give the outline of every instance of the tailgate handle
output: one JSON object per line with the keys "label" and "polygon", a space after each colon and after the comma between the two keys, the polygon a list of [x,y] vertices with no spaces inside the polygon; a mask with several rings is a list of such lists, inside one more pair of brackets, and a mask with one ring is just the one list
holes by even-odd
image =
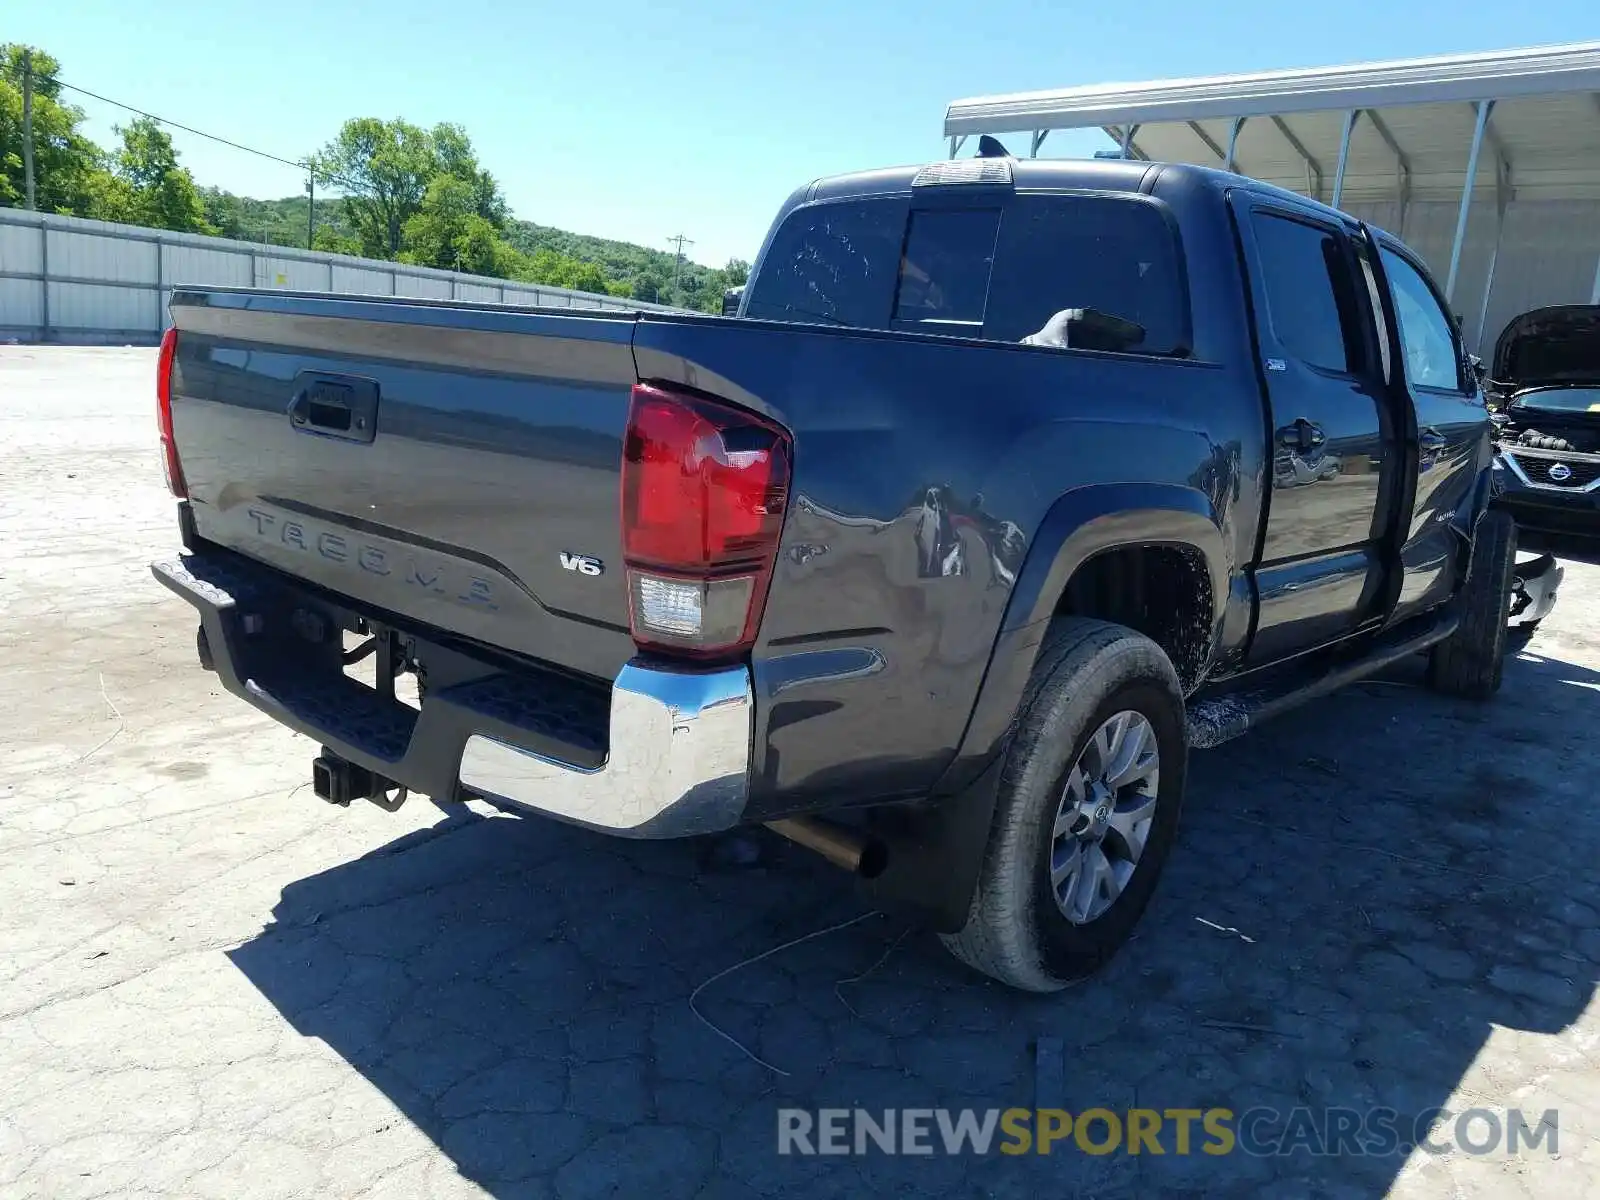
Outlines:
{"label": "tailgate handle", "polygon": [[371,443],[375,438],[377,418],[378,390],[375,380],[303,375],[296,378],[296,389],[288,408],[290,423],[298,432],[362,443]]}

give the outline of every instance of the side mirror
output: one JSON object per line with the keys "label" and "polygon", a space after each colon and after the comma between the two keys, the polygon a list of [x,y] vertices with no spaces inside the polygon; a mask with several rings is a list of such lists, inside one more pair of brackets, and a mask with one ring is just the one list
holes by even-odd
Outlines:
{"label": "side mirror", "polygon": [[1478,387],[1482,387],[1488,375],[1488,369],[1485,363],[1478,355],[1468,353],[1467,358],[1467,363],[1473,379]]}

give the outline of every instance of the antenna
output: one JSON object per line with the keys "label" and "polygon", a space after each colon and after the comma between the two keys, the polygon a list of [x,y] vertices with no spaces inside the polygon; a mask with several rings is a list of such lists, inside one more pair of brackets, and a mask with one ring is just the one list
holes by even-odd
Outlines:
{"label": "antenna", "polygon": [[979,140],[977,152],[977,158],[1009,158],[1013,157],[999,140],[989,135],[982,135]]}

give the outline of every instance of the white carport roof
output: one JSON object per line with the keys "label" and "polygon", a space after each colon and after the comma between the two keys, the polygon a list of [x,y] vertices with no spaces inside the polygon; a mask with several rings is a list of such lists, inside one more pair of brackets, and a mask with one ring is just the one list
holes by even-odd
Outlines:
{"label": "white carport roof", "polygon": [[[1600,201],[1600,41],[1474,54],[1129,84],[1100,85],[960,100],[948,105],[944,125],[954,155],[969,135],[1026,132],[1036,155],[1050,130],[1100,128],[1134,158],[1222,166],[1335,204],[1381,200],[1460,199],[1462,229],[1472,195],[1465,182],[1494,188],[1501,211],[1511,198]],[[1453,291],[1460,237],[1451,252],[1450,286]]]}

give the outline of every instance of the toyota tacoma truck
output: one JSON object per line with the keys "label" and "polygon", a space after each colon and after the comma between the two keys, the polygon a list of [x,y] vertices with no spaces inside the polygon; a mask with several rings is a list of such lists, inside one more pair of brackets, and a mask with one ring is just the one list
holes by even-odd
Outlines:
{"label": "toyota tacoma truck", "polygon": [[630,838],[672,838],[764,824],[858,872],[876,898],[920,909],[959,959],[1015,987],[1048,992],[1094,970],[1130,936],[1175,841],[1189,754],[1404,657],[1426,653],[1430,681],[1446,694],[1485,699],[1500,685],[1516,544],[1515,522],[1490,506],[1491,423],[1455,321],[1421,259],[1392,236],[1295,194],[1213,169],[1123,161],[1018,161],[988,151],[982,157],[818,180],[794,192],[775,218],[735,316],[575,311],[230,289],[177,290],[158,365],[159,438],[184,550],[154,575],[199,611],[198,655],[229,691],[315,741],[314,787],[325,800],[476,799]]}

